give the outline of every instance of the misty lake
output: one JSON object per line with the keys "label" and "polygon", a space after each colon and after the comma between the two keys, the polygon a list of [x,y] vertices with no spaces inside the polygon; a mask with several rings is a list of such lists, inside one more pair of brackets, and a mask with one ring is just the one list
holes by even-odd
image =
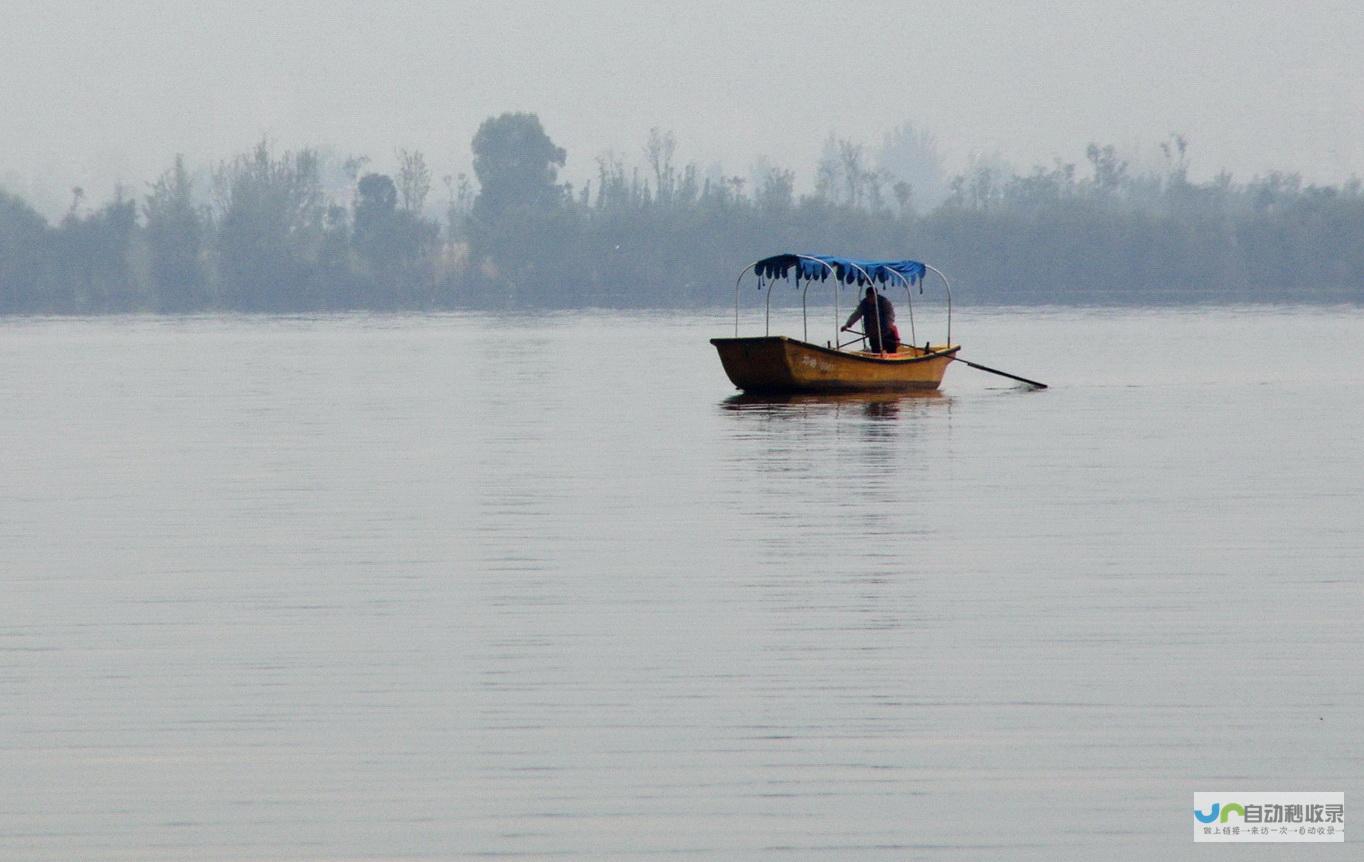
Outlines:
{"label": "misty lake", "polygon": [[[1148,310],[963,310],[953,322],[963,357],[1051,383],[1040,393],[956,364],[935,397],[736,400],[707,337],[733,334],[731,313],[186,318],[0,320],[0,857],[6,860],[561,859],[1205,859],[1191,836],[1192,793],[1205,790],[1322,790],[1364,799],[1364,316],[1357,307]],[[1305,851],[1286,845],[1238,848],[1237,860],[1293,859]]]}

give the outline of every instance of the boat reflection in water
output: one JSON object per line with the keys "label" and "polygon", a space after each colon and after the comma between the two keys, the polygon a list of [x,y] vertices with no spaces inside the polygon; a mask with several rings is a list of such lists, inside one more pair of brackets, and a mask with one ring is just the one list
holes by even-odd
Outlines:
{"label": "boat reflection in water", "polygon": [[945,406],[951,403],[951,397],[938,390],[910,390],[824,393],[738,393],[723,400],[719,406],[726,411],[796,416],[850,412],[872,419],[895,419],[905,411],[918,412],[929,406]]}

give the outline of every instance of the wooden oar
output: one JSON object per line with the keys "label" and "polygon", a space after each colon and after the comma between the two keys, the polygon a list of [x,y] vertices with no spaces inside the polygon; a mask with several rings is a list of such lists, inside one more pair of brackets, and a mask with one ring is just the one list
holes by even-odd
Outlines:
{"label": "wooden oar", "polygon": [[[1047,385],[1043,383],[969,361],[954,355],[948,357],[954,361],[960,362],[970,367],[1028,384],[1038,389],[1048,389]],[[856,330],[847,331],[865,338],[864,334]],[[923,355],[934,355],[930,352]],[[851,340],[848,344],[854,343]]]}
{"label": "wooden oar", "polygon": [[1037,381],[985,366],[963,359],[954,355],[951,359],[973,368],[1028,384],[1038,389],[1048,389],[1047,385]]}

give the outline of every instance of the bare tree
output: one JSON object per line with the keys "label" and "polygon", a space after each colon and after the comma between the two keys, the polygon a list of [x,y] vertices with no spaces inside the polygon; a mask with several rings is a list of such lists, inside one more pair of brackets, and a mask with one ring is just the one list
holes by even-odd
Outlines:
{"label": "bare tree", "polygon": [[648,141],[645,149],[646,157],[655,177],[655,194],[660,203],[666,204],[674,197],[677,181],[673,160],[676,148],[676,141],[672,132],[662,132],[655,127],[650,129]]}
{"label": "bare tree", "polygon": [[855,206],[861,206],[868,173],[864,169],[863,146],[842,138],[838,143],[840,164],[846,191],[846,203]]}
{"label": "bare tree", "polygon": [[398,187],[402,208],[408,212],[419,213],[422,209],[431,187],[431,173],[421,152],[402,149],[398,151],[399,168]]}

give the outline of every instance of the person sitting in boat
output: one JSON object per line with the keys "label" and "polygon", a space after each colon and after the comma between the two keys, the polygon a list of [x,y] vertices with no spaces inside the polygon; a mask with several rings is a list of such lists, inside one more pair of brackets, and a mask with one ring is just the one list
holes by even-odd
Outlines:
{"label": "person sitting in boat", "polygon": [[868,286],[864,296],[843,327],[843,331],[848,331],[860,318],[863,322],[863,329],[868,342],[868,349],[872,352],[895,353],[900,345],[898,330],[895,325],[894,310],[892,304],[888,298],[876,292],[874,287]]}

